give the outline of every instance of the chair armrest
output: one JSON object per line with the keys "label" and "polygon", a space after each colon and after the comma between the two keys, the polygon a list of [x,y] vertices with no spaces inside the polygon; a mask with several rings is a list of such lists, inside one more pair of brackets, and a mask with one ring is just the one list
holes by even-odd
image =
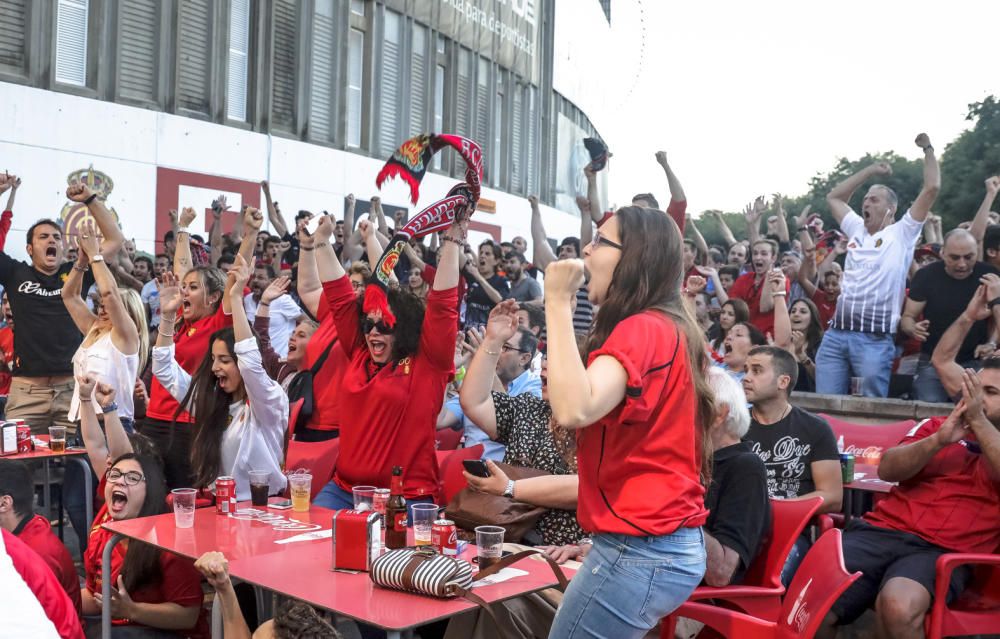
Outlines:
{"label": "chair armrest", "polygon": [[[816,516],[813,523],[817,526],[818,531],[817,538],[829,530],[835,527],[836,523],[831,514],[822,514]],[[841,528],[843,525],[843,518],[841,515],[840,520]]]}
{"label": "chair armrest", "polygon": [[725,637],[739,637],[743,639],[775,639],[777,624],[759,619],[734,611],[702,603],[686,602],[673,613],[677,617],[685,617],[702,623],[711,628]]}
{"label": "chair armrest", "polygon": [[935,603],[939,601],[944,602],[946,597],[952,574],[956,568],[968,564],[991,565],[1000,566],[1000,555],[996,554],[970,553],[947,553],[938,557],[936,564],[935,597]]}

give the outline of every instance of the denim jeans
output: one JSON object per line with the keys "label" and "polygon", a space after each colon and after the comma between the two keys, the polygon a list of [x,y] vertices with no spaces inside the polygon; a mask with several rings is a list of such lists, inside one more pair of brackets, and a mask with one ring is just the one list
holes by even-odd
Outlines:
{"label": "denim jeans", "polygon": [[[353,493],[344,490],[338,486],[334,481],[327,483],[313,501],[316,506],[333,510],[344,509],[353,509],[354,505],[353,497]],[[418,498],[406,500],[408,511],[408,526],[412,516],[412,505],[422,503],[434,503],[432,495]]]}
{"label": "denim jeans", "polygon": [[[915,400],[928,402],[947,403],[953,401],[943,386],[936,370],[932,364],[928,355],[921,353],[912,386],[912,390]],[[979,370],[983,362],[975,360],[960,362],[959,364],[963,369],[968,368]]]}
{"label": "denim jeans", "polygon": [[887,334],[880,335],[835,329],[830,329],[825,333],[816,357],[816,392],[822,394],[845,395],[850,392],[850,377],[864,377],[862,390],[865,397],[887,397],[892,366],[895,355],[895,344],[892,336]]}
{"label": "denim jeans", "polygon": [[672,534],[656,537],[635,537],[617,534],[602,534],[594,536],[593,547],[570,584],[554,620],[548,639],[591,638],[640,639],[663,618],[682,604],[702,580],[706,567],[706,552],[701,528],[681,528]]}
{"label": "denim jeans", "polygon": [[781,583],[787,588],[790,584],[799,566],[808,552],[812,544],[808,528],[795,542],[790,552],[782,569],[780,577]]}

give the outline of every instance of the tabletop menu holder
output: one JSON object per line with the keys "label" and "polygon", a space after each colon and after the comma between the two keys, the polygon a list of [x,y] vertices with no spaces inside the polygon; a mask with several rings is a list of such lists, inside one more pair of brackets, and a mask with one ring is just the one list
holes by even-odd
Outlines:
{"label": "tabletop menu holder", "polygon": [[379,554],[381,546],[381,518],[377,512],[342,509],[334,512],[332,526],[332,570],[353,570],[367,572]]}

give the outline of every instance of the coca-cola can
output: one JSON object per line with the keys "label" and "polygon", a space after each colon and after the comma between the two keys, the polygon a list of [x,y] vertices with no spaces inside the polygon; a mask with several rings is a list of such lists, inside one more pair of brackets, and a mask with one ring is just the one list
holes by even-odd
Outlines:
{"label": "coca-cola can", "polygon": [[431,544],[440,554],[454,556],[458,554],[457,545],[457,529],[453,521],[444,519],[434,521],[431,532]]}
{"label": "coca-cola can", "polygon": [[26,453],[31,452],[35,449],[31,437],[31,432],[30,427],[22,422],[19,422],[16,427],[17,453]]}
{"label": "coca-cola can", "polygon": [[223,476],[216,479],[215,487],[217,514],[229,514],[236,511],[236,488],[234,478],[229,476]]}

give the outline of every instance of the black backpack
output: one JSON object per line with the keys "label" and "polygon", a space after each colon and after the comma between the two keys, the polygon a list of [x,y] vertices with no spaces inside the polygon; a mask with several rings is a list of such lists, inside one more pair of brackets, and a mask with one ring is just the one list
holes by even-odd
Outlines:
{"label": "black backpack", "polygon": [[323,366],[331,350],[337,342],[336,337],[326,348],[310,369],[299,371],[290,382],[287,394],[291,405],[300,399],[304,400],[295,425],[295,430],[301,432],[301,428],[307,424],[314,411],[314,394],[313,383],[314,377]]}

